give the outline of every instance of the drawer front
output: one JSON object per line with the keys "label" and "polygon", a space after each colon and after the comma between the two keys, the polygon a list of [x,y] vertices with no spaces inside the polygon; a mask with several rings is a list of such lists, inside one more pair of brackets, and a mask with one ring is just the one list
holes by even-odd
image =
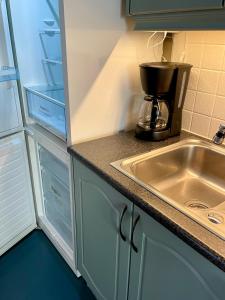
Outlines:
{"label": "drawer front", "polygon": [[58,135],[65,137],[66,135],[65,109],[65,108],[52,102],[41,96],[33,93],[32,92],[27,90],[27,96],[28,106],[29,116],[35,120],[41,125],[56,133]]}
{"label": "drawer front", "polygon": [[151,0],[130,0],[130,14],[137,15],[166,12],[187,11],[201,10],[210,9],[215,9],[222,8],[223,6],[223,1],[221,0],[185,0],[181,1],[177,0],[161,0],[157,1]]}

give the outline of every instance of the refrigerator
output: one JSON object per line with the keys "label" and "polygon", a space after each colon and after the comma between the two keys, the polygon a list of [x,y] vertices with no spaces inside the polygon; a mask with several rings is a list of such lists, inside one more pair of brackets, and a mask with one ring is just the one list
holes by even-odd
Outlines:
{"label": "refrigerator", "polygon": [[67,137],[66,114],[64,79],[64,57],[62,49],[63,38],[61,32],[62,26],[60,0],[1,0],[0,14],[0,139],[0,256],[30,232],[36,228],[43,230],[53,244],[77,276],[80,275],[76,268],[76,257],[74,209],[71,160],[70,156],[67,152]]}

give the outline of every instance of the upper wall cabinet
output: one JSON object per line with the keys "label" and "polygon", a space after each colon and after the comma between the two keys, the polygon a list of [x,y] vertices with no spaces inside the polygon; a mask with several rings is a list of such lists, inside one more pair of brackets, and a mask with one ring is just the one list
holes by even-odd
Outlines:
{"label": "upper wall cabinet", "polygon": [[225,22],[224,20],[225,16],[224,1],[220,0],[173,0],[169,1],[165,0],[127,0],[127,14],[136,20],[136,29],[143,30],[176,30],[213,29],[225,29]]}
{"label": "upper wall cabinet", "polygon": [[209,9],[213,9],[222,8],[223,6],[223,1],[219,0],[210,0],[206,1],[204,0],[200,0],[196,1],[196,0],[185,1],[173,0],[169,1],[165,0],[157,1],[157,2],[153,0],[130,0],[130,13],[135,15],[138,14],[159,13],[162,12],[187,11],[196,10]]}

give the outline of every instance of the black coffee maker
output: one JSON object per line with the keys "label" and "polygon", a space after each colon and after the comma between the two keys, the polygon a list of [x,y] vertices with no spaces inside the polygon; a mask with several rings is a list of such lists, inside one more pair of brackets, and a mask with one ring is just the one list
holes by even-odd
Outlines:
{"label": "black coffee maker", "polygon": [[142,105],[138,122],[136,128],[136,137],[141,139],[157,141],[180,134],[182,117],[182,111],[191,69],[192,65],[183,63],[163,62],[155,62],[151,63],[145,63],[140,65],[140,71],[141,81],[143,89],[146,94]]}

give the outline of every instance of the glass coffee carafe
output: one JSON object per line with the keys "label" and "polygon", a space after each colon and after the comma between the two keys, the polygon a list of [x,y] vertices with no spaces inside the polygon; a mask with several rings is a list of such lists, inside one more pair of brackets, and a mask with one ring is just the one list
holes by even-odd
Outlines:
{"label": "glass coffee carafe", "polygon": [[169,110],[167,101],[163,99],[158,98],[151,96],[145,96],[144,101],[142,104],[138,121],[138,126],[144,129],[145,130],[154,130],[159,131],[164,130],[167,128],[169,117]]}

